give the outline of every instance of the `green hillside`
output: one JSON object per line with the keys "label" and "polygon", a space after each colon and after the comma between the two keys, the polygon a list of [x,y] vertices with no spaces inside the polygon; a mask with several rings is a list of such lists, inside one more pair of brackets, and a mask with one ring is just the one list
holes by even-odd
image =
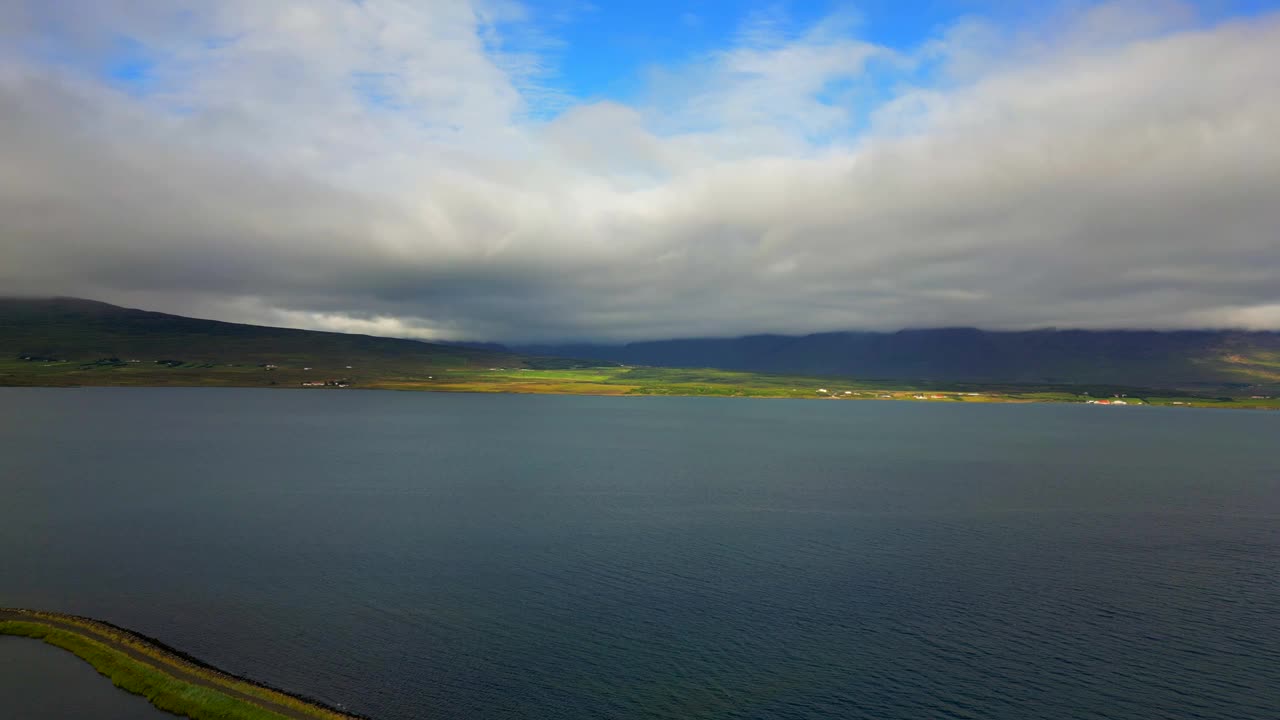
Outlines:
{"label": "green hillside", "polygon": [[448,369],[556,366],[556,361],[527,359],[509,353],[400,339],[266,327],[205,320],[124,308],[88,300],[59,298],[55,299],[0,299],[0,384],[17,385],[111,384],[164,385],[260,385],[299,384],[304,381],[349,380],[354,383],[409,381],[430,377]]}

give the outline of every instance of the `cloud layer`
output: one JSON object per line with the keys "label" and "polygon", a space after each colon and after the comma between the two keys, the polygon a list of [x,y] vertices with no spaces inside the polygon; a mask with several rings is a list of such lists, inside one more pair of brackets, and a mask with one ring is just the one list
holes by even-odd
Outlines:
{"label": "cloud layer", "polygon": [[138,2],[31,0],[0,8],[0,127],[0,291],[83,296],[222,319],[394,335],[499,340],[608,340],[957,325],[991,328],[1238,326],[1280,328],[1280,15],[1204,25],[1187,6],[1162,2],[1107,3],[1008,29],[967,18],[911,51],[888,49],[860,37],[857,19],[840,16],[797,29],[759,17],[746,24],[732,47],[649,73],[644,94],[631,102],[577,101],[558,92],[549,53],[555,39],[536,31],[526,7],[458,0]]}

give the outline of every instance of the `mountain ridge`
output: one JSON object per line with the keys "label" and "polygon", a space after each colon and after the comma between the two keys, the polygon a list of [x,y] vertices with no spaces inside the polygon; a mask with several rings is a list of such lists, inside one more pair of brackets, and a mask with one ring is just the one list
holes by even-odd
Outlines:
{"label": "mountain ridge", "polygon": [[735,338],[673,339],[613,345],[585,343],[522,345],[486,343],[434,343],[420,340],[230,323],[122,307],[84,298],[0,298],[0,356],[7,359],[72,360],[84,363],[175,362],[233,367],[243,364],[325,369],[341,376],[354,368],[385,378],[431,375],[431,368],[561,368],[618,364],[673,368],[709,368],[740,372],[931,382],[1018,383],[1064,385],[1111,384],[1150,387],[1280,387],[1280,332],[1233,330],[1068,330],[990,331],[973,328],[906,329],[892,332],[862,331],[816,333],[807,335],[758,334]]}
{"label": "mountain ridge", "polygon": [[509,355],[509,352],[426,342],[420,340],[256,325],[190,317],[118,306],[100,301],[71,297],[0,297],[0,352],[19,352],[42,356],[83,358],[94,355],[148,354],[160,350],[170,351],[174,337],[184,337],[187,342],[184,352],[192,360],[218,359],[225,354],[227,342],[250,340],[276,343],[286,347],[264,353],[268,355],[285,354],[298,349],[290,346],[303,339],[323,349],[355,353],[384,352],[447,356],[453,358],[482,360],[494,355]]}
{"label": "mountain ridge", "polygon": [[509,346],[512,351],[536,354],[568,354],[579,358],[664,367],[711,367],[738,371],[945,381],[1062,383],[1108,382],[1144,385],[1243,385],[1280,383],[1280,332],[1235,330],[1107,330],[1045,329],[1022,331],[990,331],[973,328],[933,328],[886,332],[866,331],[831,332],[802,335],[761,334],[730,338],[698,338],[636,342],[619,345],[582,343]]}

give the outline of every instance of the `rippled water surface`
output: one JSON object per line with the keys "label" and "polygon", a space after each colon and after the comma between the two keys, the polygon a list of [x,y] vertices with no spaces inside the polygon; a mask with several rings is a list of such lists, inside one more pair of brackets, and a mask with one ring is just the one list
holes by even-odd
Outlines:
{"label": "rippled water surface", "polygon": [[1211,410],[815,401],[499,396],[373,392],[168,389],[1,389],[0,399],[0,605],[37,606],[100,617],[152,635],[220,666],[379,718],[759,718],[1132,718],[1280,718],[1280,414]]}

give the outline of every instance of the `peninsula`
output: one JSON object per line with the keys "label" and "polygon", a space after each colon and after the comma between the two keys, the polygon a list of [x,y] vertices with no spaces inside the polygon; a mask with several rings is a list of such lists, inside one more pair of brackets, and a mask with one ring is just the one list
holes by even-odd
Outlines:
{"label": "peninsula", "polygon": [[69,651],[84,660],[122,689],[145,697],[159,709],[195,720],[358,720],[358,716],[221,671],[157,641],[105,622],[78,616],[26,609],[0,608],[0,634],[34,638]]}

